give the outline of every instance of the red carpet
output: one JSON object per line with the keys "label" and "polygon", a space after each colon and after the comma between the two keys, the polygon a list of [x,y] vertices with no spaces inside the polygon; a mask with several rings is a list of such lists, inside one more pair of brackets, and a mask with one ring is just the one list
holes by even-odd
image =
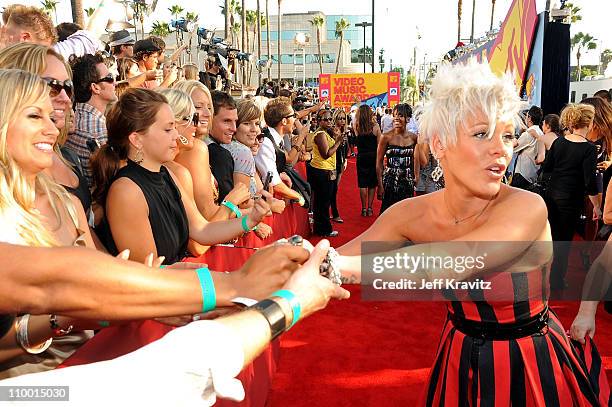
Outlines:
{"label": "red carpet", "polygon": [[[434,357],[445,314],[444,303],[422,302],[361,302],[359,286],[348,286],[352,294],[351,300],[331,303],[328,308],[301,322],[291,331],[282,336],[280,361],[268,402],[269,406],[409,406],[417,403]],[[341,182],[338,203],[344,224],[333,224],[341,235],[330,240],[333,246],[341,245],[366,229],[375,218],[362,218],[356,179],[355,160],[351,159]],[[596,342],[610,381],[612,377],[612,317],[601,308],[598,312]],[[550,304],[568,329],[578,309],[578,302],[559,302]],[[380,209],[380,202],[375,200],[375,214]]]}

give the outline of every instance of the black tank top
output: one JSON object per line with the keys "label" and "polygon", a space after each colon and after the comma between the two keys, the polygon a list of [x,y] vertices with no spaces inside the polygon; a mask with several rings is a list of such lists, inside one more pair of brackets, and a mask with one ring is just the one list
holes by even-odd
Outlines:
{"label": "black tank top", "polygon": [[[181,200],[181,193],[166,168],[162,166],[159,172],[152,172],[128,159],[128,164],[117,173],[115,180],[122,177],[128,178],[138,185],[145,197],[149,211],[149,219],[157,251],[157,256],[165,256],[164,264],[171,264],[179,261],[185,256],[189,237],[189,229],[187,216]],[[113,240],[107,220],[105,218],[100,227],[100,237],[110,252],[116,255],[118,251]]]}

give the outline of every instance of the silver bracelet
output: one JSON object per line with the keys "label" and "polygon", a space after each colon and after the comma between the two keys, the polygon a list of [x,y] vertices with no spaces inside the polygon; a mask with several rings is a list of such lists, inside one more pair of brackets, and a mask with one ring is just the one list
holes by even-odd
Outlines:
{"label": "silver bracelet", "polygon": [[17,318],[15,322],[16,338],[19,344],[27,353],[32,354],[39,354],[47,350],[52,344],[53,338],[49,338],[48,340],[41,344],[37,346],[33,347],[30,344],[28,335],[29,313]]}

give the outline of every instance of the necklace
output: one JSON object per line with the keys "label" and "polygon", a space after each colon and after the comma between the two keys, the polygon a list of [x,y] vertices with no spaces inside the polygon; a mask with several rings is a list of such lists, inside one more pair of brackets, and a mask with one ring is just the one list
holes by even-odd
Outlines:
{"label": "necklace", "polygon": [[493,198],[491,198],[480,212],[471,215],[462,219],[458,219],[451,211],[446,199],[446,193],[444,193],[443,196],[444,201],[447,209],[449,213],[453,218],[454,220],[454,224],[457,225],[468,220],[474,217],[474,221],[478,219],[486,210],[490,204],[492,202]]}

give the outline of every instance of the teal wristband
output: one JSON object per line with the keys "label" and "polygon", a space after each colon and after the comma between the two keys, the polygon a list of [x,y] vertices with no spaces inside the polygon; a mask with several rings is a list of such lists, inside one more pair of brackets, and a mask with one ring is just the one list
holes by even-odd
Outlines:
{"label": "teal wristband", "polygon": [[280,297],[286,299],[290,303],[293,313],[293,317],[292,321],[287,330],[291,328],[299,319],[301,315],[301,305],[295,294],[288,290],[280,290],[273,293],[270,297]]}
{"label": "teal wristband", "polygon": [[243,215],[242,214],[239,208],[233,203],[229,201],[224,200],[221,204],[221,205],[225,206],[233,212],[237,218],[239,218]]}
{"label": "teal wristband", "polygon": [[110,326],[110,325],[109,321],[101,320],[96,322],[99,323],[97,324],[101,327],[105,328]]}
{"label": "teal wristband", "polygon": [[247,223],[248,215],[243,215],[241,218],[241,222],[242,228],[245,233],[250,232],[251,230],[248,225]]}
{"label": "teal wristband", "polygon": [[203,313],[216,309],[216,293],[213,280],[212,279],[210,270],[206,267],[196,269],[196,273],[198,277],[200,283],[202,294],[202,301],[203,305],[202,307]]}

